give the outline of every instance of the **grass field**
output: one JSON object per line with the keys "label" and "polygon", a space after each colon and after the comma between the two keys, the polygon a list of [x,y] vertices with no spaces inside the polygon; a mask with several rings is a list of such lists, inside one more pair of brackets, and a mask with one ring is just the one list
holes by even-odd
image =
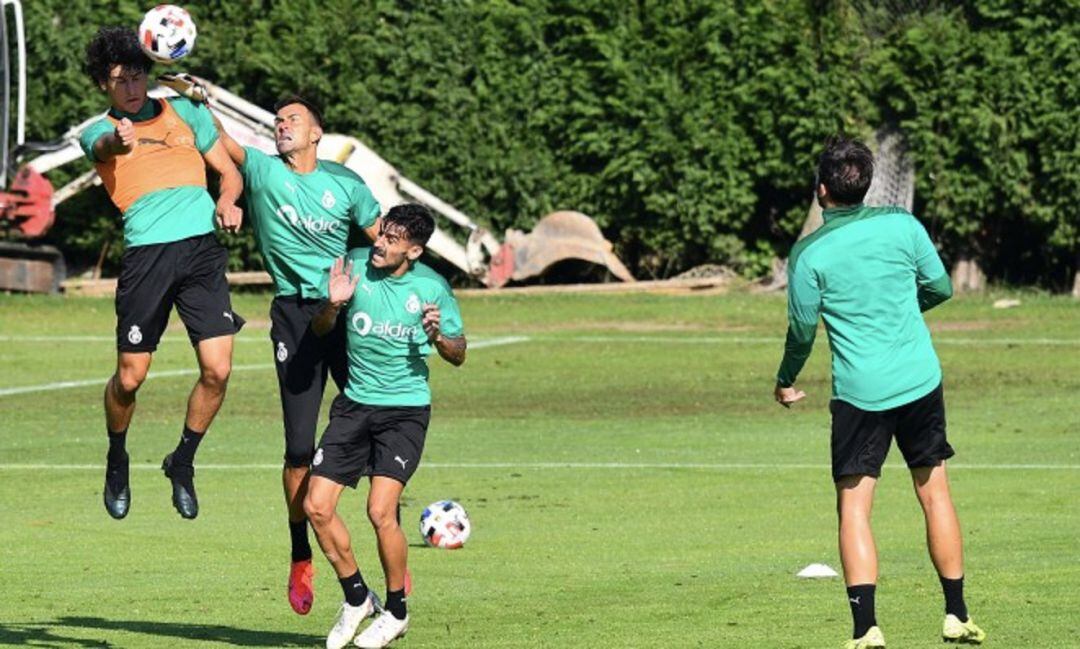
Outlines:
{"label": "grass field", "polygon": [[[415,582],[412,629],[399,647],[838,647],[851,631],[841,580],[797,580],[794,573],[813,561],[838,567],[832,487],[828,471],[828,351],[822,336],[800,382],[810,399],[787,412],[770,395],[786,319],[782,296],[722,295],[485,295],[461,300],[472,348],[464,368],[433,362],[434,414],[422,467],[408,488],[403,512]],[[109,519],[100,502],[106,439],[99,400],[114,359],[110,300],[0,297],[0,645],[46,647],[321,647],[341,597],[329,565],[317,554],[317,598],[310,616],[295,616],[283,596],[289,550],[277,467],[283,450],[266,315],[269,297],[249,294],[235,300],[251,324],[238,339],[230,396],[199,453],[200,517],[182,521],[170,506],[168,483],[156,468],[179,436],[194,359],[176,317],[143,389],[128,445],[133,465],[131,514],[123,522]],[[968,604],[996,647],[1078,647],[1080,494],[1080,303],[1027,294],[1017,309],[994,310],[991,297],[957,299],[928,314],[945,371],[951,442],[958,451],[950,474],[966,537]],[[877,614],[891,647],[940,647],[941,595],[924,547],[921,515],[895,448],[878,490],[875,525],[882,562]],[[468,547],[454,552],[423,549],[415,525],[423,505],[446,497],[466,505],[476,526]],[[361,566],[373,588],[383,589],[373,542],[363,511],[364,487],[342,499]]]}

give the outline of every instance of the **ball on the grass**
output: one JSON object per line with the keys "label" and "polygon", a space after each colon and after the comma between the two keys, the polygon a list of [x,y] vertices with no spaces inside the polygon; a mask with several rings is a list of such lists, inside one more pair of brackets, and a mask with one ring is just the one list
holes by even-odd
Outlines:
{"label": "ball on the grass", "polygon": [[471,534],[472,526],[467,513],[461,505],[453,501],[445,500],[433,503],[423,510],[420,519],[420,532],[427,546],[448,549],[456,549],[462,547]]}

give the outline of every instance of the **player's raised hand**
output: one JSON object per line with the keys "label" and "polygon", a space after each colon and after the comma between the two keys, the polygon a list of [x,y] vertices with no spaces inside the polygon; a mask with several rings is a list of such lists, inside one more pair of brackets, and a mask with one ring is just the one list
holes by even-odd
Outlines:
{"label": "player's raised hand", "polygon": [[115,136],[121,147],[125,153],[130,153],[135,147],[137,140],[134,126],[130,119],[124,117],[115,128]]}
{"label": "player's raised hand", "polygon": [[203,82],[199,79],[187,73],[181,72],[167,72],[158,76],[157,79],[160,83],[172,89],[181,95],[197,102],[209,103],[209,93]]}
{"label": "player's raised hand", "polygon": [[441,331],[440,327],[441,313],[438,306],[432,303],[428,303],[423,305],[422,325],[429,341],[435,341],[439,336]]}
{"label": "player's raised hand", "polygon": [[774,396],[777,402],[786,408],[790,408],[790,406],[806,397],[806,393],[793,387],[784,387],[777,385],[774,392]]}
{"label": "player's raised hand", "polygon": [[219,200],[215,208],[215,215],[218,226],[228,232],[238,232],[242,223],[243,213],[242,209],[230,202]]}
{"label": "player's raised hand", "polygon": [[346,264],[344,257],[335,259],[330,269],[328,289],[328,299],[335,308],[339,308],[346,303],[353,297],[356,287],[360,280],[360,275],[352,276],[353,265],[351,260]]}

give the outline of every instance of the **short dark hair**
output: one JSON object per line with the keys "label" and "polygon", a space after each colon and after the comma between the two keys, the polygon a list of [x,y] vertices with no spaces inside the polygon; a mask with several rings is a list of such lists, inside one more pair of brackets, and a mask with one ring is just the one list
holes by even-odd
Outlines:
{"label": "short dark hair", "polygon": [[873,155],[869,148],[862,142],[842,136],[833,136],[826,141],[825,148],[818,160],[816,190],[818,183],[825,185],[831,198],[839,204],[850,205],[861,203],[870,187],[874,170],[874,162]]}
{"label": "short dark hair", "polygon": [[148,74],[153,63],[140,47],[135,29],[119,26],[101,27],[87,46],[84,67],[85,72],[98,84],[107,83],[111,68],[118,65],[125,69],[138,70]]}
{"label": "short dark hair", "polygon": [[400,228],[406,237],[412,242],[425,247],[435,228],[435,224],[433,216],[425,206],[414,203],[407,203],[392,207],[383,218],[382,226],[384,229],[388,227]]}
{"label": "short dark hair", "polygon": [[298,104],[303,106],[309,111],[318,127],[323,129],[323,119],[322,114],[318,106],[313,102],[301,96],[293,94],[283,97],[276,102],[273,107],[275,113],[287,106],[294,104]]}

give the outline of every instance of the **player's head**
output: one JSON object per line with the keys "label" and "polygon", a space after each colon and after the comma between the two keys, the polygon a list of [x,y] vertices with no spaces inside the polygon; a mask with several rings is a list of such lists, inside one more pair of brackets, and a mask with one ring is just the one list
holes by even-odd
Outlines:
{"label": "player's head", "polygon": [[153,63],[140,48],[136,32],[132,28],[115,26],[100,28],[87,46],[84,69],[102,91],[106,92],[114,108],[131,113],[137,112],[147,100],[148,76]]}
{"label": "player's head", "polygon": [[832,205],[854,205],[862,202],[870,186],[874,169],[873,155],[868,147],[861,142],[841,136],[835,136],[826,141],[825,149],[819,157],[815,185],[815,190],[819,203],[824,207]]}
{"label": "player's head", "polygon": [[434,218],[426,207],[418,204],[402,204],[394,207],[382,218],[379,234],[373,245],[371,258],[373,266],[379,268],[398,269],[419,259],[435,228]]}
{"label": "player's head", "polygon": [[323,124],[321,112],[313,102],[296,95],[292,95],[279,100],[275,105],[275,141],[279,154],[286,155],[310,148],[315,150],[323,134]]}

